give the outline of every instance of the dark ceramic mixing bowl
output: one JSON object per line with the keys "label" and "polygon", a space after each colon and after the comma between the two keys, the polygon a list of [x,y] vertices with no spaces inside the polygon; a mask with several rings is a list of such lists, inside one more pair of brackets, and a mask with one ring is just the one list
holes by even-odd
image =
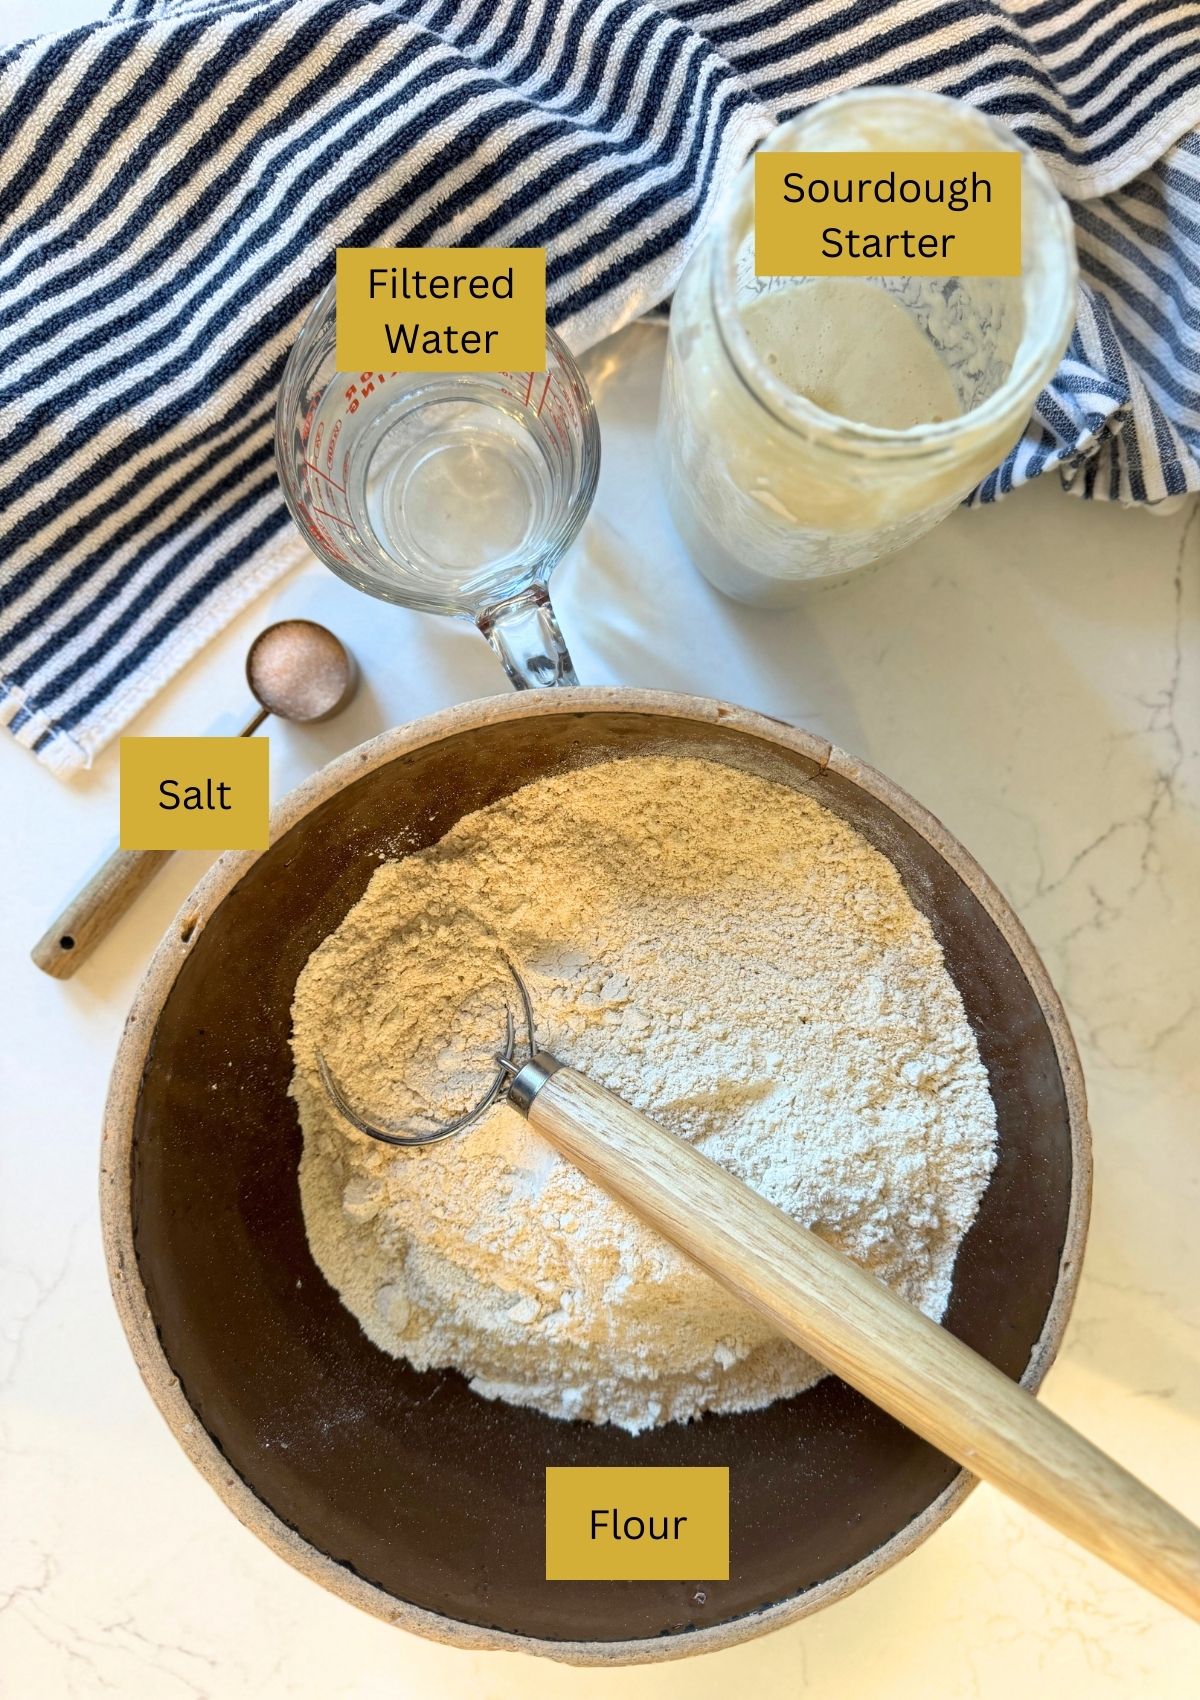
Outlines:
{"label": "dark ceramic mixing bowl", "polygon": [[[838,1599],[908,1552],[963,1499],[971,1479],[835,1378],[765,1410],[630,1435],[482,1400],[453,1372],[420,1374],[373,1347],[317,1270],[306,1245],[297,1182],[300,1135],[290,1099],[289,1002],[303,962],[361,895],[381,856],[436,842],[457,819],[537,777],[582,761],[652,752],[703,755],[807,790],[888,854],[939,938],[988,1070],[1000,1131],[998,1165],[957,1263],[947,1326],[1013,1377],[1036,1387],[1058,1347],[1076,1283],[1087,1212],[1089,1152],[1081,1074],[1063,1013],[1036,954],[1004,900],[945,829],[884,778],[813,736],[711,701],[647,692],[587,689],[522,693],[472,704],[386,734],[327,767],[276,811],[269,851],[225,856],[199,886],[158,951],[131,1013],[114,1076],[104,1141],[103,1204],[107,1253],[117,1305],[144,1378],[182,1446],[241,1520],[296,1566],[353,1602],[408,1629],[467,1646],[524,1649],[578,1662],[651,1660],[701,1652],[757,1635]],[[544,1578],[544,1471],[548,1465],[728,1465],[731,1485],[731,1578],[673,1583],[548,1583]]]}

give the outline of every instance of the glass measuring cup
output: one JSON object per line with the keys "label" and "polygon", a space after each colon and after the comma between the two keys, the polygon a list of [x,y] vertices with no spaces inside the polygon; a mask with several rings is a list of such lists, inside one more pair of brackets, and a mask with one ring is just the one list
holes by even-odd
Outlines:
{"label": "glass measuring cup", "polygon": [[599,430],[588,387],[564,342],[548,328],[544,371],[483,373],[338,372],[335,355],[334,287],[331,282],[315,304],[287,360],[276,413],[276,458],[289,512],[316,554],[340,577],[371,596],[421,610],[472,619],[500,657],[511,682],[518,688],[579,683],[546,588],[550,574],[581,528],[594,496],[599,468]]}

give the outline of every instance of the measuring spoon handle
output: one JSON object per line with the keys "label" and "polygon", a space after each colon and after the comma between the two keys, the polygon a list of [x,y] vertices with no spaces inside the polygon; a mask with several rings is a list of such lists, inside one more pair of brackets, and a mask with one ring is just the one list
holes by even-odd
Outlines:
{"label": "measuring spoon handle", "polygon": [[45,973],[59,980],[70,978],[135,900],[173,853],[169,850],[116,850],[60,913],[30,953],[33,963]]}
{"label": "measuring spoon handle", "polygon": [[510,1100],[560,1153],[789,1337],[909,1429],[1182,1612],[1200,1619],[1200,1530],[978,1354],[716,1163],[586,1077],[543,1056],[534,1058],[512,1083]]}

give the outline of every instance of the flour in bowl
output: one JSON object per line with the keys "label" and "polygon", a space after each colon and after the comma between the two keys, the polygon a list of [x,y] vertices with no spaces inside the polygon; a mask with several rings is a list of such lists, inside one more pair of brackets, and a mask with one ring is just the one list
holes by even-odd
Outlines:
{"label": "flour in bowl", "polygon": [[491,927],[526,977],[537,1015],[539,1043],[694,1144],[937,1319],[947,1305],[955,1256],[995,1164],[996,1117],[973,1033],[932,931],[883,854],[807,794],[703,759],[638,756],[545,778],[460,821],[437,846],[381,865],[360,901],[310,958],[295,987],[292,1088],[305,1138],[299,1178],[309,1244],[319,1266],[374,1343],[420,1368],[456,1367],[481,1395],[636,1431],[668,1421],[759,1407],[819,1380],[821,1367],[565,1162],[505,1104],[464,1134],[414,1151],[392,1149],[355,1132],[330,1106],[316,1072],[320,1048],[351,1102],[376,1118],[451,1117],[482,1095],[503,1037],[504,973],[479,933]]}

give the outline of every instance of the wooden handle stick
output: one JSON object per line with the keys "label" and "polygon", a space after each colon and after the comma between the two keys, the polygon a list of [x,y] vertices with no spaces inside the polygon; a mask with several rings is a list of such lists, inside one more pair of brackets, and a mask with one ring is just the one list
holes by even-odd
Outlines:
{"label": "wooden handle stick", "polygon": [[70,978],[174,852],[167,850],[117,850],[113,852],[98,872],[65,907],[30,953],[34,964],[55,979]]}
{"label": "wooden handle stick", "polygon": [[1181,1611],[1200,1619],[1200,1530],[979,1355],[684,1140],[664,1130],[585,1077],[539,1054],[513,1080],[509,1097],[544,1137],[572,1163],[843,1379],[928,1442]]}

